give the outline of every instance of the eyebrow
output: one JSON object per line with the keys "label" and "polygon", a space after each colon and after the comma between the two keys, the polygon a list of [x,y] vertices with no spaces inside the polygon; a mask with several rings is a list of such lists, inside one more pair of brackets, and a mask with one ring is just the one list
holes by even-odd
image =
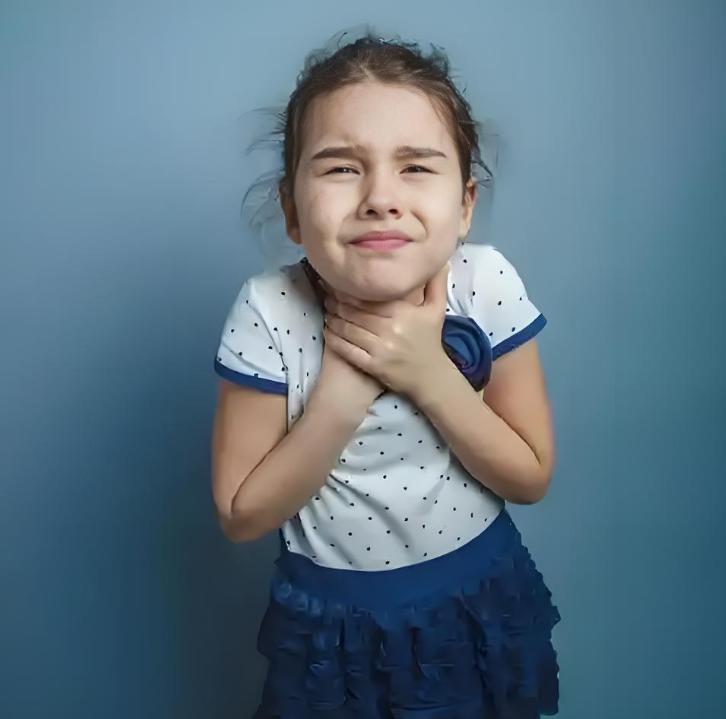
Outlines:
{"label": "eyebrow", "polygon": [[[358,156],[366,154],[366,149],[362,145],[354,144],[355,145],[335,146],[325,147],[310,158],[310,162],[330,158],[341,158],[356,159]],[[395,147],[394,154],[395,159],[405,159],[412,158],[421,159],[437,157],[446,158],[447,156],[439,150],[427,147],[416,147],[408,145],[403,145]]]}

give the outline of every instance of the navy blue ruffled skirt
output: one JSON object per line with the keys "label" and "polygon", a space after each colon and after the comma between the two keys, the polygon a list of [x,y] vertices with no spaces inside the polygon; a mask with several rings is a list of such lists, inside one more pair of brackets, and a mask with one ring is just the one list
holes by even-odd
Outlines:
{"label": "navy blue ruffled skirt", "polygon": [[561,617],[509,513],[504,509],[476,539],[445,555],[410,566],[380,572],[325,568],[281,545],[270,589],[270,600],[259,629],[257,647],[269,663],[260,704],[253,719],[529,719],[558,713],[559,671],[550,631]]}

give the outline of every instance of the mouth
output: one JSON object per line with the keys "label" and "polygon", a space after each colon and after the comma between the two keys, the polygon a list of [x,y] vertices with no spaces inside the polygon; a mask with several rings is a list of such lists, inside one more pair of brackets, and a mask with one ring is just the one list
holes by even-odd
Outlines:
{"label": "mouth", "polygon": [[351,242],[354,246],[366,249],[379,250],[391,250],[399,248],[411,242],[411,238],[403,233],[396,231],[383,231],[381,232],[370,232],[356,238]]}

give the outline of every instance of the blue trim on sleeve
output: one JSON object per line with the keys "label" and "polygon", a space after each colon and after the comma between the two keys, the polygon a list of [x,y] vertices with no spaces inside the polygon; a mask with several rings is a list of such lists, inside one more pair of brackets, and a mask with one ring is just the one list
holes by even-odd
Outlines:
{"label": "blue trim on sleeve", "polygon": [[286,395],[288,391],[288,386],[286,382],[280,382],[237,372],[223,365],[219,360],[215,358],[214,365],[215,372],[224,378],[239,385],[248,386],[265,392]]}
{"label": "blue trim on sleeve", "polygon": [[546,325],[547,321],[543,314],[539,314],[529,325],[513,335],[499,343],[492,348],[493,360],[495,360],[500,356],[514,349],[533,337]]}

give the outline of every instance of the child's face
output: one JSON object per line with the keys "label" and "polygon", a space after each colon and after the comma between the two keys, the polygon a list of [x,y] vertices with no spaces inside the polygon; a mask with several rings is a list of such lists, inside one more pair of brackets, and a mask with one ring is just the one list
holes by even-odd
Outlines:
{"label": "child's face", "polygon": [[[308,108],[299,165],[294,180],[294,206],[284,206],[288,234],[295,243],[302,244],[312,265],[331,287],[364,300],[381,301],[400,299],[420,301],[423,285],[450,259],[459,238],[468,233],[476,197],[476,183],[470,179],[463,201],[459,161],[453,139],[427,96],[411,88],[366,82],[342,88],[327,96],[318,96]],[[398,230],[413,239],[398,249],[386,251],[364,249],[350,243],[356,236],[375,230]],[[446,156],[395,158],[394,149],[403,145],[435,149]],[[325,148],[358,144],[363,147],[349,156],[312,157]]]}

